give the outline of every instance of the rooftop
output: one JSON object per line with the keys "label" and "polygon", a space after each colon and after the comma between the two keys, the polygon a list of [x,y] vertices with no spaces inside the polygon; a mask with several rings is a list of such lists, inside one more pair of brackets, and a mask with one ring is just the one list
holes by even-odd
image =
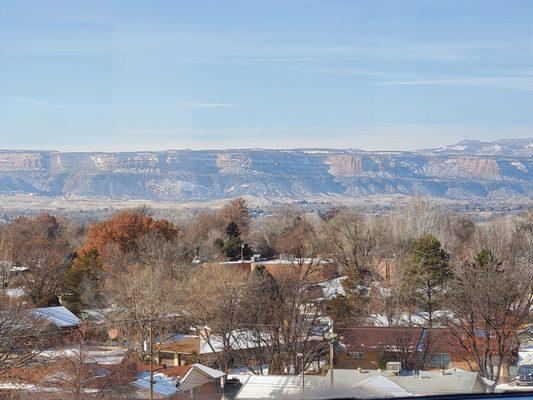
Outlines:
{"label": "rooftop", "polygon": [[423,395],[465,393],[471,393],[482,391],[484,387],[477,373],[459,370],[453,371],[446,371],[443,376],[440,372],[423,371],[422,376],[404,375],[394,376],[386,372],[380,372],[374,370],[359,372],[355,370],[349,370],[335,369],[334,374],[334,388],[331,388],[329,375],[323,376],[314,375],[304,376],[271,376],[253,375],[244,380],[242,388],[236,398],[240,400],[275,399],[283,398],[289,400],[302,398],[302,384],[305,389],[305,398],[310,400],[319,399],[326,399],[357,398],[364,399],[373,398],[418,396]]}
{"label": "rooftop", "polygon": [[54,325],[59,328],[69,328],[78,326],[81,322],[81,320],[66,308],[63,306],[56,306],[52,307],[37,308],[33,310],[37,317],[43,318],[47,320]]}

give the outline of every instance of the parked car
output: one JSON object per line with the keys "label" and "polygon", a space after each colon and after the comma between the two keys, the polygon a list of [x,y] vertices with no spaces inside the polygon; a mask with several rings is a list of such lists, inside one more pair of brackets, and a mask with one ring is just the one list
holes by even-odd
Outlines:
{"label": "parked car", "polygon": [[519,367],[517,376],[516,381],[516,385],[519,386],[526,386],[533,385],[533,365],[523,365]]}

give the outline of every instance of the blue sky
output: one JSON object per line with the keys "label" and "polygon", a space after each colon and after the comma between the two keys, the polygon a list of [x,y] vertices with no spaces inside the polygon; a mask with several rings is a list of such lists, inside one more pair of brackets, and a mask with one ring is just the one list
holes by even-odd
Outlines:
{"label": "blue sky", "polygon": [[533,1],[406,0],[328,1],[303,0],[233,1],[46,1],[0,0],[0,148],[12,149],[99,150],[137,150],[270,147],[347,147],[369,149],[414,149],[454,143],[464,138],[485,140],[533,136]]}

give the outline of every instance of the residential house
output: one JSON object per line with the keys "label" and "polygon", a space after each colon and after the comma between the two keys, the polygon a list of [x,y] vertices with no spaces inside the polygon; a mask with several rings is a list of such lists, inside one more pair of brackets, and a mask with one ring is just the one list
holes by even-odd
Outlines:
{"label": "residential house", "polygon": [[[218,395],[219,400],[223,391],[225,373],[221,371],[197,363],[190,365],[185,365],[169,367],[155,366],[153,390],[156,398],[178,399],[183,398],[193,398],[200,393],[206,394],[211,393]],[[131,396],[133,398],[148,398],[150,386],[150,374],[148,365],[140,365],[138,368],[137,378],[134,383],[136,390]]]}
{"label": "residential house", "polygon": [[45,320],[52,326],[60,330],[71,329],[75,328],[79,326],[81,322],[81,320],[64,306],[54,306],[50,307],[47,307],[31,309],[37,318],[41,318]]}
{"label": "residential house", "polygon": [[454,344],[447,329],[433,329],[429,330],[421,327],[386,327],[365,326],[361,327],[350,327],[338,331],[341,344],[335,356],[336,367],[354,369],[360,368],[369,369],[385,368],[385,364],[389,361],[400,361],[404,369],[435,369],[454,368],[469,369],[468,363],[464,359],[464,352]]}
{"label": "residential house", "polygon": [[469,372],[461,370],[433,371],[426,371],[416,375],[401,372],[396,374],[387,371],[371,370],[360,371],[356,370],[334,369],[333,374],[333,386],[330,373],[323,376],[318,375],[292,376],[264,376],[256,375],[243,377],[243,386],[236,396],[236,400],[260,400],[273,399],[298,400],[304,398],[308,400],[348,398],[368,399],[417,396],[439,394],[460,394],[485,393],[486,385],[476,372]]}
{"label": "residential house", "polygon": [[308,274],[309,281],[315,283],[334,278],[338,275],[336,263],[332,260],[324,260],[316,258],[310,258],[294,259],[285,257],[269,260],[261,260],[260,256],[255,255],[250,260],[234,261],[228,261],[209,263],[205,264],[206,267],[217,268],[223,268],[239,274],[249,275],[253,270],[259,266],[263,267],[274,276],[285,274],[290,269],[296,269],[303,274]]}
{"label": "residential house", "polygon": [[[156,348],[158,355],[158,363],[163,364],[177,366],[199,361],[209,365],[216,363],[217,359],[217,355],[225,351],[230,351],[235,363],[238,364],[243,360],[252,360],[258,349],[268,345],[268,338],[264,336],[258,338],[254,332],[243,330],[237,330],[232,332],[228,340],[225,341],[221,335],[215,334],[210,334],[207,329],[198,335],[178,334],[157,341]],[[229,343],[229,348],[225,348],[224,342]]]}

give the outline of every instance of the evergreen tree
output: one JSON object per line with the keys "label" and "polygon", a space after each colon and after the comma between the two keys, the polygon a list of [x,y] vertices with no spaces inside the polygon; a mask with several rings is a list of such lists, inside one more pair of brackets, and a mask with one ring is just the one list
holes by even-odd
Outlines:
{"label": "evergreen tree", "polygon": [[250,258],[252,254],[251,248],[242,240],[240,230],[237,224],[232,220],[226,227],[225,232],[228,238],[225,242],[220,239],[215,240],[215,245],[231,260],[239,260],[241,257],[241,250],[244,259]]}
{"label": "evergreen tree", "polygon": [[434,321],[434,314],[441,304],[444,295],[446,290],[446,285],[452,276],[449,260],[450,256],[441,246],[440,241],[435,237],[431,235],[425,235],[412,243],[409,249],[404,265],[404,288],[407,292],[415,306],[427,313],[427,324],[431,329]]}
{"label": "evergreen tree", "polygon": [[240,230],[237,224],[233,221],[231,221],[226,227],[225,232],[227,236],[231,239],[240,238],[241,235]]}
{"label": "evergreen tree", "polygon": [[474,267],[478,269],[483,271],[492,270],[495,272],[502,272],[502,264],[491,251],[486,249],[483,249],[477,253],[474,260]]}
{"label": "evergreen tree", "polygon": [[67,293],[61,298],[68,303],[70,309],[74,312],[80,314],[82,307],[82,302],[81,298],[84,284],[95,285],[102,277],[102,265],[96,249],[92,249],[83,254],[75,259],[71,268],[65,272],[65,288]]}

